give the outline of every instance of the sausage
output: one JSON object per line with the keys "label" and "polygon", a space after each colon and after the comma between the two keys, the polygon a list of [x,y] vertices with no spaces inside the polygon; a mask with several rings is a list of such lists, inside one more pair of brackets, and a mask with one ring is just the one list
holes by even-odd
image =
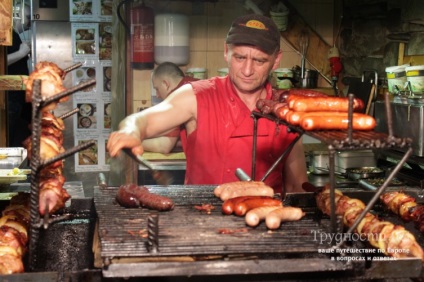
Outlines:
{"label": "sausage", "polygon": [[286,121],[292,125],[297,125],[301,122],[300,121],[305,114],[307,112],[299,112],[291,110],[289,110],[286,115],[285,118]]}
{"label": "sausage", "polygon": [[224,201],[224,202],[222,205],[222,212],[227,215],[229,215],[233,213],[234,211],[234,207],[241,202],[252,198],[256,198],[259,196],[241,196],[239,197],[231,198]]}
{"label": "sausage", "polygon": [[267,214],[265,219],[266,225],[268,229],[275,229],[279,228],[282,222],[293,221],[300,220],[305,214],[302,210],[302,209],[295,207],[281,207],[279,208],[274,210]]}
{"label": "sausage", "polygon": [[272,114],[274,114],[280,109],[278,108],[284,107],[288,107],[288,104],[286,103],[280,102],[282,103],[277,103],[273,106],[272,110]]}
{"label": "sausage", "polygon": [[169,198],[164,196],[155,194],[149,192],[147,193],[143,193],[141,197],[139,199],[141,206],[150,209],[161,211],[168,211],[173,209],[174,205],[173,201]]}
{"label": "sausage", "polygon": [[265,105],[266,104],[265,99],[258,99],[258,101],[256,103],[256,108],[261,111],[262,111],[262,109]]}
{"label": "sausage", "polygon": [[[349,98],[345,97],[301,97],[290,99],[289,103],[289,108],[295,111],[313,112],[318,111],[330,111],[347,112],[349,109]],[[358,98],[353,98],[353,110],[357,112],[363,110],[364,104],[362,100]]]}
{"label": "sausage", "polygon": [[282,206],[261,206],[263,207],[258,207],[250,210],[246,213],[245,217],[245,221],[247,225],[253,227],[257,226],[260,222],[261,221],[265,220],[266,215],[270,212],[281,207]]}
{"label": "sausage", "polygon": [[243,187],[254,186],[260,186],[265,185],[265,183],[258,181],[235,181],[233,182],[229,182],[218,185],[214,190],[214,195],[217,197],[221,197],[221,196],[223,192],[227,193],[231,192],[235,189],[239,189]]}
{"label": "sausage", "polygon": [[224,201],[228,199],[237,197],[242,196],[267,196],[271,197],[275,195],[272,187],[267,186],[264,182],[258,181],[238,181],[236,182],[226,183],[220,195],[220,199]]}
{"label": "sausage", "polygon": [[277,104],[281,104],[280,102],[267,99],[259,99],[256,104],[256,106],[260,111],[263,114],[268,114],[272,113],[273,109]]}
{"label": "sausage", "polygon": [[323,92],[317,90],[307,89],[301,89],[293,88],[288,91],[289,93],[289,95],[294,96],[313,97],[329,97],[328,95]]}
{"label": "sausage", "polygon": [[238,216],[243,216],[249,211],[255,208],[266,206],[282,206],[282,202],[278,199],[277,199],[270,197],[262,197],[255,199],[256,198],[244,200],[236,205],[235,204],[234,210],[234,214]]}
{"label": "sausage", "polygon": [[116,195],[116,199],[118,203],[122,206],[129,208],[135,208],[140,207],[140,203],[139,198],[143,192],[144,193],[149,192],[147,188],[145,187],[140,187],[134,184],[129,184],[125,185],[121,185],[118,189],[118,191]]}
{"label": "sausage", "polygon": [[330,117],[337,116],[347,117],[348,113],[346,112],[337,112],[327,111],[307,112],[300,112],[292,110],[289,110],[286,115],[286,121],[292,125],[298,126],[297,125],[301,124],[302,120],[303,119],[310,116]]}
{"label": "sausage", "polygon": [[289,91],[287,90],[275,89],[274,88],[272,92],[272,96],[271,100],[281,102],[285,102],[288,96],[289,96]]}
{"label": "sausage", "polygon": [[214,190],[214,195],[217,197],[221,197],[221,194],[225,191],[231,191],[235,189],[240,189],[241,187],[256,186],[266,185],[262,182],[256,181],[235,181],[233,182],[229,182],[218,185]]}
{"label": "sausage", "polygon": [[288,104],[284,104],[279,107],[273,110],[275,111],[273,112],[276,117],[282,120],[285,120],[286,116],[286,115],[290,109],[289,110]]}
{"label": "sausage", "polygon": [[[302,119],[300,126],[305,130],[344,130],[348,129],[348,123],[349,121],[347,113],[339,113],[329,116],[310,115]],[[375,128],[376,124],[375,119],[371,116],[364,114],[354,113],[352,119],[352,126],[353,130],[371,130]]]}
{"label": "sausage", "polygon": [[129,208],[134,208],[143,207],[160,211],[165,211],[174,209],[174,203],[170,198],[163,196],[151,193],[149,191],[146,187],[138,186],[134,184],[128,184],[126,185],[121,185],[118,190],[116,197],[117,202],[122,206]]}

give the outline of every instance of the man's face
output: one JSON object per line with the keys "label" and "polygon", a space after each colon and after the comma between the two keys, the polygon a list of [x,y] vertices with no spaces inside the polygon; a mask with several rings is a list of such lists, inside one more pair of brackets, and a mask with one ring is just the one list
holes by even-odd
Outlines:
{"label": "man's face", "polygon": [[24,5],[23,8],[24,8],[24,12],[22,15],[22,5],[18,5],[18,6],[13,7],[14,18],[14,27],[16,31],[22,32],[29,29],[30,25],[31,21],[30,23],[31,18],[30,9],[28,5]]}
{"label": "man's face", "polygon": [[152,80],[152,85],[156,92],[156,96],[161,99],[163,100],[164,99],[168,96],[169,92],[169,88],[166,82],[167,81],[165,81],[159,77],[153,77]]}
{"label": "man's face", "polygon": [[239,46],[225,45],[225,58],[228,63],[229,69],[229,75],[235,86],[240,92],[254,92],[263,86],[267,79],[271,70],[277,68],[279,64],[281,56],[281,52],[271,55],[269,55],[259,49],[249,46]]}

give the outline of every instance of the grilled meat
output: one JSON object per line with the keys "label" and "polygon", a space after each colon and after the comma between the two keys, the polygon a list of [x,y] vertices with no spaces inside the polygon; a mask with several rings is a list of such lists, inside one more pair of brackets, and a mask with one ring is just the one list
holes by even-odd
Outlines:
{"label": "grilled meat", "polygon": [[150,209],[161,211],[168,211],[174,209],[174,203],[170,198],[163,196],[151,193],[149,191],[146,187],[138,186],[134,184],[129,184],[125,185],[121,185],[118,190],[116,197],[117,202],[122,206],[130,208],[144,207]]}
{"label": "grilled meat", "polygon": [[[357,226],[355,232],[367,238],[370,245],[380,249],[382,253],[395,258],[401,258],[412,257],[419,258],[424,261],[424,251],[417,242],[413,234],[400,225],[395,225],[388,221],[383,221],[371,213],[367,213]],[[344,224],[351,227],[363,210],[364,210],[365,204],[359,200],[350,198],[346,196],[340,191],[335,189],[335,198],[336,214],[343,217]],[[330,188],[327,184],[321,192],[317,194],[316,201],[318,208],[324,213],[329,215],[331,202],[330,197]]]}
{"label": "grilled meat", "polygon": [[28,236],[28,231],[30,219],[29,205],[30,201],[29,194],[21,192],[11,198],[10,203],[2,213],[2,217],[0,219],[0,274],[7,274],[20,273],[24,272],[23,257],[27,250]]}
{"label": "grilled meat", "polygon": [[[25,83],[26,89],[26,102],[32,102],[33,84],[35,80],[41,80],[41,97],[44,99],[51,97],[62,92],[67,89],[63,86],[63,81],[61,76],[63,72],[58,66],[53,63],[41,62],[35,66],[35,70],[31,73]],[[45,111],[56,109],[57,103],[52,103],[41,109]],[[69,100],[69,95],[60,99],[59,102],[65,102]]]}
{"label": "grilled meat", "polygon": [[400,216],[403,220],[408,221],[414,221],[415,225],[421,231],[419,232],[424,232],[424,205],[418,205],[415,198],[402,192],[394,191],[396,192],[391,192],[385,193],[380,196],[380,199],[386,206],[390,211]]}

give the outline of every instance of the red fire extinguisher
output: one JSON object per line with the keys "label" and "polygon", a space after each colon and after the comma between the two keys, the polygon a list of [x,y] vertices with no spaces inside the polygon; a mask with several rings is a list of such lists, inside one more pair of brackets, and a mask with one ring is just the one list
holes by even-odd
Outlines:
{"label": "red fire extinguisher", "polygon": [[[138,69],[154,69],[154,12],[152,8],[145,6],[144,1],[124,0],[118,4],[117,10],[118,18],[125,28],[126,28],[128,41],[131,51],[131,67]],[[126,17],[130,21],[128,25],[123,19],[121,13],[121,7],[125,4],[129,5],[125,5]]]}

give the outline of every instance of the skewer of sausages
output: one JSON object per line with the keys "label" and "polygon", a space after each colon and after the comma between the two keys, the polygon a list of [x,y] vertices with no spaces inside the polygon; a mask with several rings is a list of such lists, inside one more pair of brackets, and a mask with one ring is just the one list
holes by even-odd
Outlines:
{"label": "skewer of sausages", "polygon": [[[348,129],[348,123],[349,121],[347,113],[336,113],[330,116],[316,115],[309,115],[305,117],[301,120],[300,125],[304,130],[344,130]],[[353,130],[371,130],[375,128],[376,124],[375,119],[371,116],[364,114],[354,113],[352,120],[352,126]]]}
{"label": "skewer of sausages", "polygon": [[272,211],[267,214],[265,220],[267,228],[271,229],[275,229],[279,228],[282,222],[292,221],[296,221],[301,219],[305,214],[302,210],[302,209],[295,207],[281,207]]}
{"label": "skewer of sausages", "polygon": [[[349,109],[349,99],[346,97],[292,97],[288,102],[289,108],[295,111],[309,112],[324,111],[340,111],[347,112]],[[362,100],[358,98],[353,98],[353,111],[360,111],[364,108],[364,104]]]}

